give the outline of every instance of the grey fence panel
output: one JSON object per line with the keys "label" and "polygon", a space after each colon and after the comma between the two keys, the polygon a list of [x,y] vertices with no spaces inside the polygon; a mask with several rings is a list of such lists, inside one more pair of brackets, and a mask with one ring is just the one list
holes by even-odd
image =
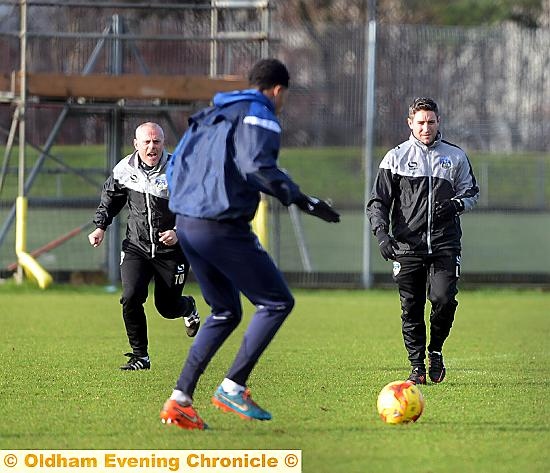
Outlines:
{"label": "grey fence panel", "polygon": [[[472,214],[464,216],[464,272],[477,280],[526,280],[547,283],[550,279],[550,85],[550,29],[523,29],[509,24],[487,29],[379,24],[377,30],[375,129],[375,154],[379,160],[387,149],[406,139],[409,133],[406,121],[407,105],[415,96],[430,95],[441,105],[443,137],[462,147],[470,157],[481,188],[479,206]],[[280,161],[307,191],[331,198],[337,187],[341,190],[336,203],[344,216],[340,225],[329,226],[306,215],[300,220],[313,271],[306,274],[300,260],[295,230],[286,210],[272,205],[270,252],[294,283],[334,285],[361,283],[364,201],[362,148],[364,139],[365,27],[358,25],[327,25],[317,28],[315,38],[309,35],[310,28],[290,26],[279,21],[280,2],[273,2],[270,53],[287,62],[292,76],[289,98],[282,117],[284,149],[299,148],[307,162],[335,148],[343,151],[332,153],[343,165],[331,172],[338,183],[325,182],[327,162],[317,159],[307,174],[299,163]],[[209,66],[210,12],[202,9],[163,12],[105,9],[88,10],[58,6],[30,8],[28,61],[30,72],[80,73],[114,14],[124,15],[125,35],[124,72],[132,73],[147,72],[157,74],[208,74]],[[85,182],[75,188],[74,177],[58,163],[48,160],[31,196],[28,250],[39,247],[92,218],[99,189]],[[60,133],[58,144],[92,147],[97,156],[85,162],[100,182],[105,176],[105,115],[84,113],[70,116]],[[90,249],[84,234],[41,256],[45,268],[54,271],[105,271],[103,255]],[[224,41],[218,47],[218,72],[242,75],[263,52],[260,41]],[[168,146],[173,149],[191,110],[152,117],[136,112],[124,116],[124,130],[128,145],[137,122],[155,117],[168,131]],[[17,14],[9,14],[0,27],[1,74],[18,69]],[[44,142],[60,109],[37,103],[27,110],[28,140],[38,146]],[[220,15],[218,27],[222,31],[259,30],[260,24],[250,12],[234,11]],[[0,202],[0,223],[13,203],[17,170],[11,169]],[[388,281],[390,271],[373,246],[372,262],[376,281]],[[13,233],[0,248],[0,269],[14,261]],[[0,103],[0,128],[9,129],[14,108],[7,102]],[[75,169],[83,166],[69,151],[55,147],[53,152]],[[100,54],[94,73],[109,70],[109,54]],[[518,233],[529,250],[527,255],[519,250]],[[68,30],[81,36],[51,34]],[[48,206],[48,199],[56,198],[55,205]]]}

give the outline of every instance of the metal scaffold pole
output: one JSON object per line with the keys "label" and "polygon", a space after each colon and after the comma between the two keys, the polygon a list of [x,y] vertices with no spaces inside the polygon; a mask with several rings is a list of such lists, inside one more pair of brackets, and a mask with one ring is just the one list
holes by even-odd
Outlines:
{"label": "metal scaffold pole", "polygon": [[[25,158],[26,130],[26,122],[25,118],[26,110],[26,92],[27,88],[26,79],[27,72],[26,65],[27,43],[27,4],[26,0],[21,0],[20,17],[20,84],[18,111],[19,141],[18,151],[19,149],[18,164],[18,197],[21,199],[25,197]],[[23,279],[23,268],[19,264],[17,268],[16,280],[21,283]]]}
{"label": "metal scaffold pole", "polygon": [[[108,233],[107,261],[108,275],[108,280],[111,285],[116,285],[120,280],[120,252],[121,242],[120,219],[117,215]],[[107,127],[108,129],[108,168],[112,170],[121,157],[122,151],[123,114],[120,108],[117,107],[111,112]],[[113,38],[110,44],[110,73],[113,75],[119,75],[123,73],[123,45],[122,41],[118,36],[123,33],[123,24],[122,17],[118,15],[113,15],[112,20],[112,30]]]}

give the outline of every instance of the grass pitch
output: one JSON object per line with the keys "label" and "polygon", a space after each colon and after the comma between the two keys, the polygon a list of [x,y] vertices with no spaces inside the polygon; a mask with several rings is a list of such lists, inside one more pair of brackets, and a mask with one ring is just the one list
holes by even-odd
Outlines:
{"label": "grass pitch", "polygon": [[[304,473],[400,472],[406,470],[440,473],[451,472],[548,472],[550,435],[549,389],[550,385],[550,294],[536,291],[461,291],[456,321],[444,351],[448,374],[443,384],[422,387],[427,409],[416,425],[386,426],[377,416],[375,404],[378,391],[388,382],[408,376],[407,361],[400,334],[399,303],[396,291],[295,291],[297,306],[253,372],[249,383],[255,399],[274,414],[271,422],[247,422],[214,409],[209,400],[236,351],[253,308],[245,304],[245,321],[212,361],[195,392],[195,405],[212,429],[206,432],[189,432],[159,423],[159,411],[174,385],[190,343],[178,321],[163,320],[148,301],[151,372],[119,372],[127,347],[117,294],[107,294],[100,288],[56,288],[43,292],[28,287],[16,288],[7,283],[0,287],[0,449],[302,449]],[[206,306],[193,285],[188,290],[198,297],[200,313],[206,315]]]}

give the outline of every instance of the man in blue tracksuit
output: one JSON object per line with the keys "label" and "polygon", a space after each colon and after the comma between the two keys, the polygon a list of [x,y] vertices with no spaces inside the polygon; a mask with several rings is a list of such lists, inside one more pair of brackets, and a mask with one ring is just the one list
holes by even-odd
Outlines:
{"label": "man in blue tracksuit", "polygon": [[240,348],[233,363],[212,399],[214,405],[223,410],[233,412],[245,419],[270,420],[272,415],[252,401],[246,383],[253,368],[293,307],[294,299],[282,275],[251,229],[250,223],[258,207],[261,192],[275,197],[284,205],[296,204],[301,210],[329,222],[339,222],[339,216],[326,202],[304,195],[289,176],[277,167],[281,128],[276,115],[283,107],[289,83],[289,75],[285,66],[277,59],[263,59],[254,65],[249,75],[250,89],[215,95],[212,106],[197,113],[189,119],[189,127],[174,152],[168,175],[170,194],[169,207],[175,214],[178,241],[187,256],[205,299],[211,308],[211,314],[195,338],[174,390],[161,411],[161,422],[175,424],[185,429],[205,429],[206,425],[192,406],[194,392],[199,378],[216,352],[237,326],[242,319],[241,292],[253,303],[257,309],[246,331]]}

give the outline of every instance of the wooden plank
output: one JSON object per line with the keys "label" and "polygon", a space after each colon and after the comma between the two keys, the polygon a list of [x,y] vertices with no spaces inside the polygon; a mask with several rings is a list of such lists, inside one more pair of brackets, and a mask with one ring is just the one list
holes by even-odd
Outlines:
{"label": "wooden plank", "polygon": [[1,73],[0,76],[0,91],[5,92],[11,91],[11,78],[10,74],[6,73]]}
{"label": "wooden plank", "polygon": [[[27,77],[27,92],[29,96],[60,98],[79,97],[101,99],[158,99],[188,101],[210,100],[216,92],[243,89],[248,87],[247,81],[239,77],[212,78],[205,76],[175,76],[153,75],[137,75],[129,74],[118,76],[102,75],[98,74],[82,76],[78,75],[67,75],[47,73],[29,73]],[[17,76],[15,88],[17,94],[19,90],[19,77]],[[0,77],[0,90],[4,90],[5,84]],[[12,89],[10,84],[6,90]]]}

